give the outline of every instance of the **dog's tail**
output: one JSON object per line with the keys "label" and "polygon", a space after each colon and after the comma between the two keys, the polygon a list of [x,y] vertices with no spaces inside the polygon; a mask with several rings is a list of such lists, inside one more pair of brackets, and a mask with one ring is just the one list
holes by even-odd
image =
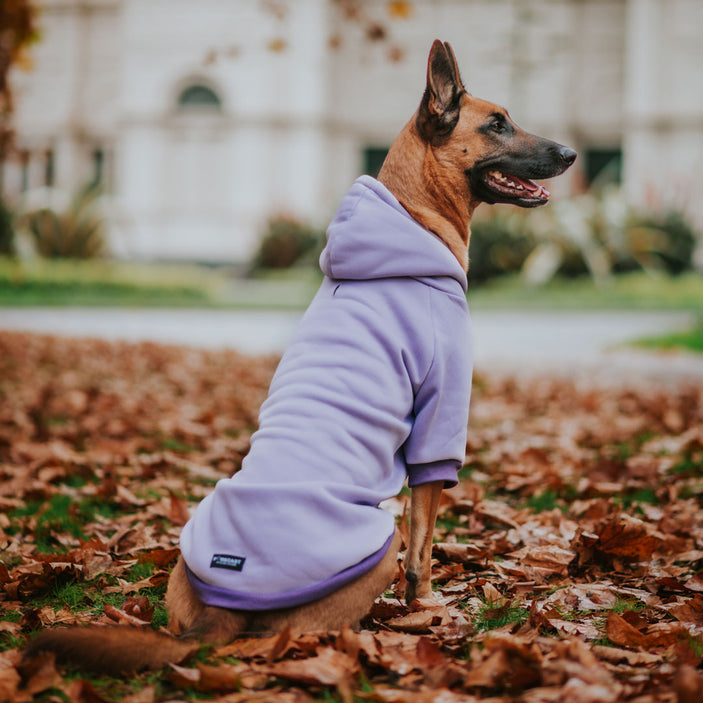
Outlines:
{"label": "dog's tail", "polygon": [[28,658],[45,651],[53,652],[58,662],[71,665],[83,670],[116,676],[146,669],[158,669],[169,663],[179,663],[199,649],[201,643],[195,638],[178,639],[170,635],[152,630],[129,626],[73,627],[46,629],[34,637],[24,651],[24,657]]}

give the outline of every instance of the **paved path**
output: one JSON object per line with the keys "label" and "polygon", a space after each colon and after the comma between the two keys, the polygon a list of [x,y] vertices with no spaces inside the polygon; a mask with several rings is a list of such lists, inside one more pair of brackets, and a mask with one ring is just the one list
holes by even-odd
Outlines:
{"label": "paved path", "polygon": [[[514,373],[595,374],[607,381],[643,375],[668,381],[692,378],[703,382],[703,357],[683,354],[657,354],[628,350],[621,346],[635,338],[684,329],[692,323],[692,317],[685,313],[599,312],[498,312],[476,311],[472,314],[474,323],[476,367]],[[0,329],[33,331],[73,336],[89,336],[115,340],[141,341],[146,340],[211,348],[234,348],[248,354],[279,353],[285,348],[301,316],[300,312],[204,310],[146,310],[71,308],[0,309]]]}

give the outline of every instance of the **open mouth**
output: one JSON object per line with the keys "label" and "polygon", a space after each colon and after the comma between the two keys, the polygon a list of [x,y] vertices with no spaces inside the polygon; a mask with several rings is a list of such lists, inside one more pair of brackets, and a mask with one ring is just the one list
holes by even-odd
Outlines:
{"label": "open mouth", "polygon": [[514,175],[505,174],[498,170],[493,169],[482,174],[482,179],[485,186],[497,196],[496,201],[501,202],[511,202],[516,200],[523,201],[519,204],[532,205],[540,205],[546,203],[551,195],[547,189],[528,179],[520,178]]}

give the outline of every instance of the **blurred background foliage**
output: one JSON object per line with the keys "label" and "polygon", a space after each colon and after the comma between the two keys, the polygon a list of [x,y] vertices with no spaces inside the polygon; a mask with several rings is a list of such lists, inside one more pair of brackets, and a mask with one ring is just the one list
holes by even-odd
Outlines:
{"label": "blurred background foliage", "polygon": [[[642,301],[655,309],[690,308],[703,314],[703,277],[694,265],[702,241],[681,213],[673,210],[643,212],[629,207],[617,186],[604,186],[530,212],[506,206],[481,207],[473,221],[470,246],[469,297],[473,306],[500,307],[639,308]],[[214,267],[180,264],[116,261],[109,256],[100,192],[86,187],[70,197],[52,192],[22,212],[12,212],[0,202],[0,304],[148,305],[305,308],[315,291],[321,278],[317,262],[325,241],[323,230],[286,214],[273,215],[263,226],[259,246],[248,265]]]}
{"label": "blurred background foliage", "polygon": [[100,191],[94,187],[88,186],[79,190],[62,209],[58,209],[46,206],[26,212],[18,220],[18,229],[26,229],[30,236],[32,245],[39,256],[47,258],[59,258],[88,259],[105,257],[107,253],[107,245],[105,233],[105,222],[101,214],[98,202]]}
{"label": "blurred background foliage", "polygon": [[262,234],[259,247],[253,261],[253,271],[264,269],[285,269],[293,266],[308,265],[315,265],[325,242],[324,232],[292,216],[283,214],[274,216],[268,220],[265,230]]}
{"label": "blurred background foliage", "polygon": [[472,283],[479,284],[500,276],[519,273],[527,285],[543,285],[557,276],[574,277],[588,275],[599,285],[619,273],[640,270],[677,275],[693,269],[693,257],[697,242],[696,233],[682,215],[676,211],[640,212],[628,206],[620,190],[610,187],[560,201],[532,213],[496,208],[487,216],[476,218],[472,224],[469,277]]}

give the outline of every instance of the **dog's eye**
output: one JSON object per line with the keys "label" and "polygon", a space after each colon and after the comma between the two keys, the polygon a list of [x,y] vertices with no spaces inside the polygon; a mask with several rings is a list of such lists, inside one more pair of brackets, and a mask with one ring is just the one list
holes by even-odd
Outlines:
{"label": "dog's eye", "polygon": [[495,120],[491,122],[490,127],[489,125],[490,130],[500,134],[504,133],[506,130],[506,126],[504,121],[499,119],[495,119]]}

